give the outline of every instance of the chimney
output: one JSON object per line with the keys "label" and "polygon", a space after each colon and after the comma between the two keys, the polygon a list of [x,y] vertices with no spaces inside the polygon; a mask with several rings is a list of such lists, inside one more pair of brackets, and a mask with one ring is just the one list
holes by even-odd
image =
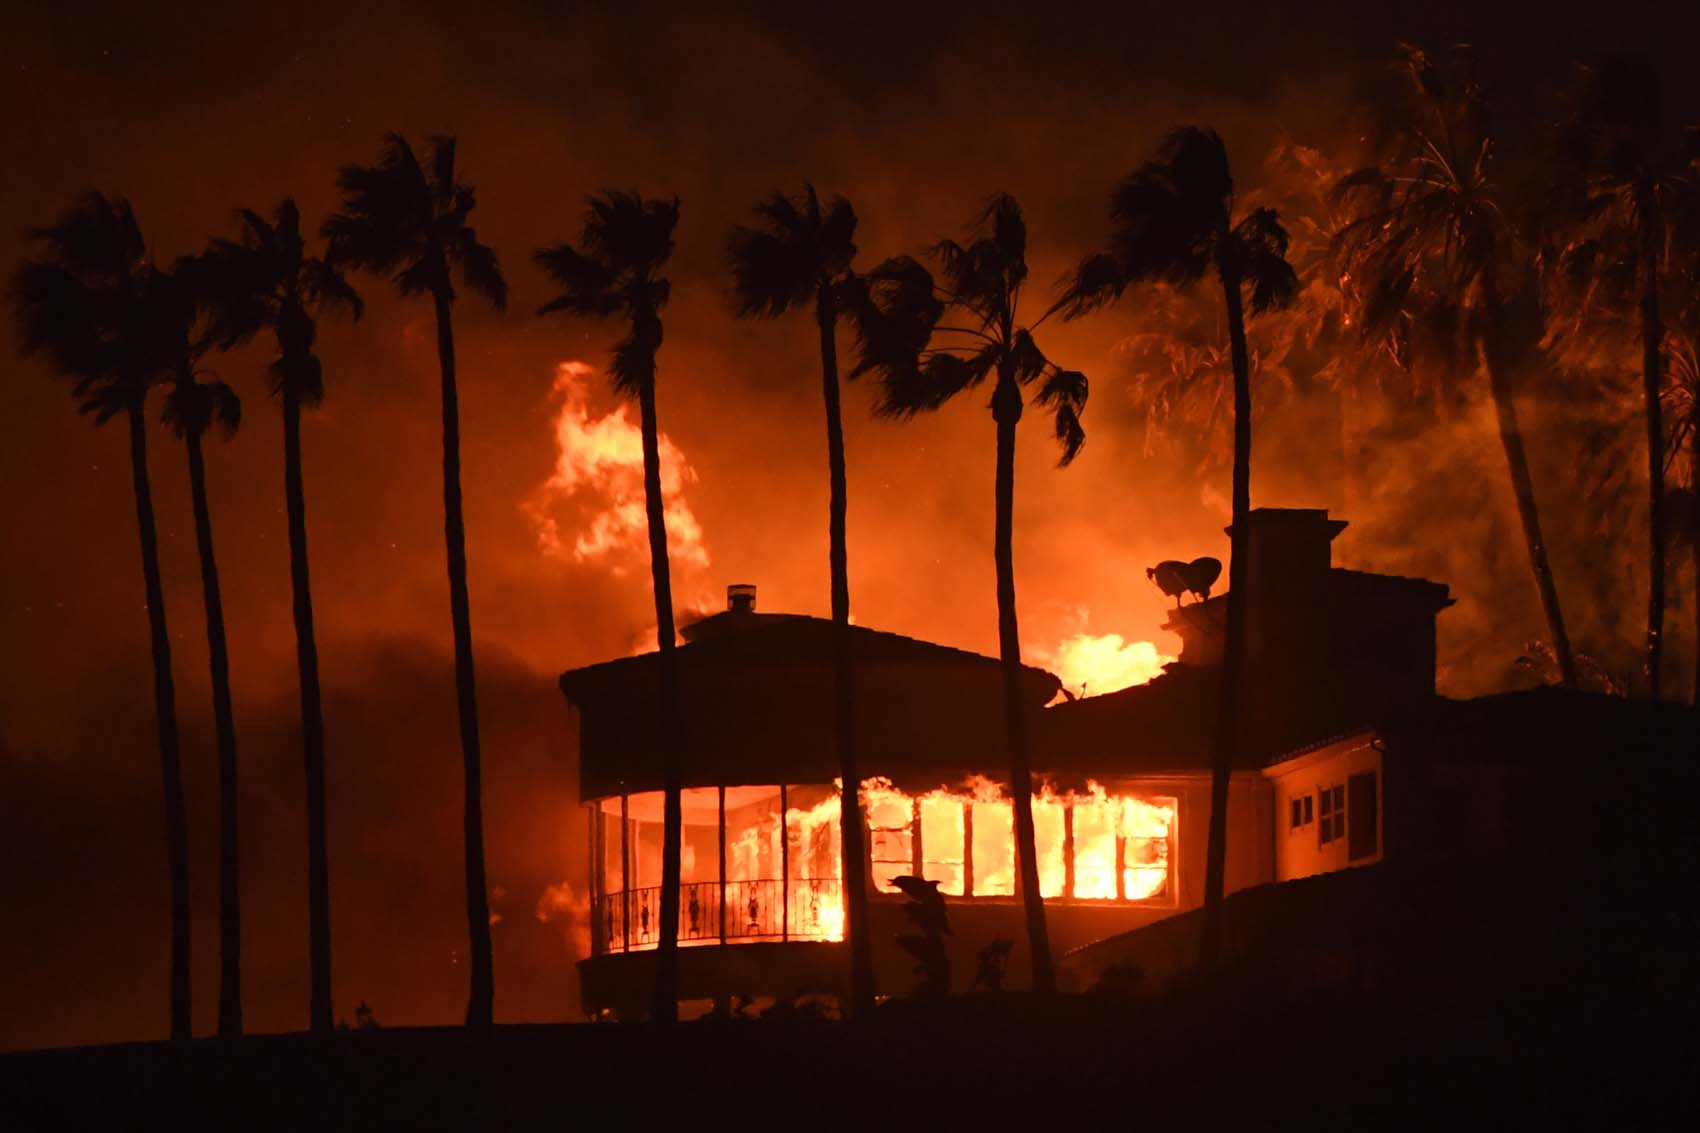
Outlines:
{"label": "chimney", "polygon": [[732,584],[727,587],[727,612],[745,614],[754,613],[756,608],[756,586],[752,584]]}

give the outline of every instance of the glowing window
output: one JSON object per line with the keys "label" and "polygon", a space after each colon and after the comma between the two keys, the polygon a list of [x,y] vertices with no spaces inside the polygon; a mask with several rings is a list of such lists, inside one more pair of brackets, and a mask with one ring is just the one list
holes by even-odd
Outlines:
{"label": "glowing window", "polygon": [[923,859],[921,877],[939,882],[940,892],[960,897],[965,891],[964,855],[965,835],[964,802],[959,798],[935,792],[919,799],[919,821]]}

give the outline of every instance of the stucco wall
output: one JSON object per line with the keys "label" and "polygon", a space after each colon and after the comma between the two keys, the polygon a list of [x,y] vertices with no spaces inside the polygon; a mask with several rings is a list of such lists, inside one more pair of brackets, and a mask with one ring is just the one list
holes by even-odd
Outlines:
{"label": "stucco wall", "polygon": [[[1273,787],[1272,809],[1275,880],[1284,881],[1378,862],[1383,858],[1385,821],[1382,814],[1385,795],[1382,755],[1367,732],[1272,766],[1264,772]],[[1353,775],[1374,774],[1376,786],[1372,819],[1376,833],[1373,854],[1352,858],[1350,852],[1352,824],[1365,822],[1366,814],[1352,808],[1351,790],[1343,790],[1348,802],[1345,834],[1325,843],[1320,839],[1323,820],[1320,792],[1333,787],[1347,788]],[[1302,802],[1310,798],[1310,820],[1296,827],[1291,823],[1293,801]]]}

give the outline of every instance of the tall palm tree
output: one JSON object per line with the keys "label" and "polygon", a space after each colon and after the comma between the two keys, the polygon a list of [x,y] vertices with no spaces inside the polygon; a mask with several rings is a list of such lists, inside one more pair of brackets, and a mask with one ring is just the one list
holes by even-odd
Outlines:
{"label": "tall palm tree", "polygon": [[1358,296],[1357,324],[1366,336],[1399,339],[1398,351],[1425,350],[1458,381],[1481,368],[1486,372],[1533,578],[1563,682],[1575,686],[1578,671],[1549,560],[1515,398],[1515,371],[1524,366],[1522,334],[1514,316],[1517,301],[1525,302],[1532,261],[1512,225],[1507,202],[1493,172],[1493,136],[1488,127],[1485,96],[1465,55],[1449,73],[1419,49],[1405,44],[1400,50],[1416,94],[1416,105],[1400,132],[1399,146],[1386,161],[1345,175],[1336,189],[1354,215],[1336,236],[1337,252]]}
{"label": "tall palm tree", "polygon": [[228,438],[240,425],[241,403],[234,390],[221,380],[203,382],[196,365],[210,343],[196,336],[197,305],[180,280],[159,275],[154,290],[159,297],[158,314],[163,356],[170,359],[171,385],[163,407],[163,422],[186,446],[197,549],[201,568],[219,777],[220,813],[220,984],[217,1031],[221,1038],[237,1038],[242,1032],[240,960],[241,944],[239,863],[238,769],[234,717],[229,674],[228,645],[206,486],[203,438],[217,424]]}
{"label": "tall palm tree", "polygon": [[[213,312],[209,336],[220,349],[232,349],[268,328],[275,334],[278,355],[269,368],[270,385],[283,410],[286,502],[307,802],[310,984],[309,1015],[314,1031],[325,1033],[333,1026],[326,803],[326,764],[319,668],[311,597],[300,432],[302,408],[315,408],[323,399],[322,365],[314,350],[316,331],[315,311],[344,308],[359,319],[363,303],[341,272],[307,253],[296,202],[285,197],[269,219],[246,209],[236,213],[242,231],[237,240],[220,238],[178,269]],[[234,825],[234,790],[228,804]]]}
{"label": "tall palm tree", "polygon": [[538,308],[538,315],[556,312],[595,319],[616,316],[629,323],[629,332],[614,347],[608,371],[617,393],[639,401],[646,512],[657,634],[664,801],[664,823],[658,961],[651,1018],[659,1022],[677,1021],[677,942],[680,908],[682,829],[682,719],[668,547],[661,479],[655,383],[658,351],[664,338],[661,312],[670,297],[670,281],[660,275],[673,250],[680,205],[679,199],[644,199],[640,194],[610,191],[589,200],[577,246],[564,242],[535,251],[534,259],[560,288],[560,294]]}
{"label": "tall palm tree", "polygon": [[459,409],[452,318],[456,279],[503,311],[508,291],[494,251],[480,241],[469,221],[476,202],[473,188],[457,181],[455,140],[449,136],[432,137],[426,162],[421,163],[403,135],[387,135],[376,164],[344,166],[338,180],[343,196],[342,211],[325,221],[322,233],[330,240],[326,261],[336,267],[353,266],[390,276],[404,297],[428,292],[434,304],[441,383],[445,534],[458,708],[464,768],[464,844],[470,955],[469,1027],[486,1028],[492,1024],[494,989],[489,907],[483,844],[481,761],[460,470]]}
{"label": "tall palm tree", "polygon": [[1662,364],[1666,331],[1660,298],[1670,269],[1670,244],[1675,213],[1696,208],[1695,160],[1700,157],[1700,129],[1674,136],[1665,129],[1662,89],[1657,75],[1643,58],[1610,57],[1580,69],[1560,135],[1560,158],[1569,176],[1567,218],[1576,236],[1563,252],[1560,278],[1581,284],[1569,289],[1574,319],[1590,318],[1594,304],[1638,309],[1648,511],[1648,592],[1643,667],[1651,697],[1660,697],[1665,597],[1666,518]]}
{"label": "tall palm tree", "polygon": [[1131,284],[1150,280],[1183,287],[1214,273],[1223,293],[1233,377],[1233,456],[1227,621],[1215,737],[1200,966],[1213,966],[1219,949],[1225,876],[1228,787],[1243,726],[1239,716],[1243,688],[1252,414],[1250,370],[1245,327],[1246,303],[1254,316],[1290,302],[1298,289],[1297,276],[1286,259],[1288,236],[1273,208],[1257,208],[1236,217],[1234,184],[1225,145],[1213,129],[1186,126],[1172,131],[1163,139],[1155,159],[1142,165],[1113,190],[1110,207],[1112,230],[1106,249],[1084,260],[1060,301],[1071,317],[1117,300]]}
{"label": "tall palm tree", "polygon": [[[1044,356],[1032,334],[1048,314],[1027,326],[1021,321],[1020,300],[1028,276],[1026,223],[1017,200],[1002,193],[991,198],[976,223],[979,231],[968,247],[945,238],[931,249],[943,277],[940,287],[925,268],[907,257],[885,262],[868,276],[858,314],[864,355],[855,372],[876,371],[884,384],[881,412],[904,419],[942,407],[952,397],[994,378],[990,405],[996,432],[994,553],[1004,716],[1020,880],[1035,990],[1054,992],[1055,978],[1036,859],[1032,805],[1032,785],[1017,614],[1012,542],[1016,426],[1024,413],[1024,389],[1038,384],[1034,400],[1052,413],[1054,433],[1062,449],[1060,465],[1070,464],[1086,439],[1079,419],[1087,401],[1088,383],[1084,373],[1061,368]],[[947,312],[956,312],[961,322],[944,325]]]}
{"label": "tall palm tree", "polygon": [[56,224],[33,233],[45,255],[22,266],[14,283],[25,354],[44,353],[59,372],[70,379],[79,410],[100,425],[123,413],[128,422],[133,483],[152,656],[155,709],[165,810],[170,896],[170,1036],[186,1042],[191,1034],[189,870],[184,796],[168,632],[146,450],[145,396],[161,372],[157,335],[149,324],[148,291],[154,274],[143,237],[128,201],[91,194]]}
{"label": "tall palm tree", "polygon": [[760,227],[735,226],[728,242],[738,314],[773,318],[812,303],[819,336],[829,475],[829,573],[833,625],[834,729],[841,778],[841,847],[851,961],[851,1008],[857,1015],[872,1008],[874,992],[859,774],[855,738],[853,677],[850,652],[846,527],[847,485],[836,341],[837,319],[857,297],[858,281],[852,269],[856,216],[848,200],[836,197],[823,209],[812,184],[797,198],[776,192],[755,206]]}

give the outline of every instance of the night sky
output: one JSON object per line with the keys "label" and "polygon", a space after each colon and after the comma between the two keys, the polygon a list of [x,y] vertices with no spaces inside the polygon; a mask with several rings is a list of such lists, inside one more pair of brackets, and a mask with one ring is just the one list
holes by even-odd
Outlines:
{"label": "night sky", "polygon": [[[1475,43],[1516,128],[1538,127],[1538,97],[1580,53],[1618,47],[1652,52],[1674,106],[1696,107],[1695,27],[1625,5],[1541,3],[1484,17],[1476,4],[1158,5],[975,5],[751,6],[717,14],[682,5],[441,4],[31,5],[0,28],[0,264],[8,277],[29,250],[28,229],[51,222],[90,188],[130,197],[158,258],[196,252],[238,206],[266,211],[292,193],[312,228],[334,207],[337,167],[374,158],[383,132],[457,134],[463,177],[479,189],[475,225],[501,257],[513,295],[506,316],[468,295],[457,306],[470,576],[485,738],[499,1020],[573,1017],[575,905],[584,842],[559,671],[639,649],[654,632],[644,541],[617,521],[641,492],[630,465],[560,465],[558,414],[619,443],[623,410],[599,374],[615,328],[530,315],[552,293],[529,259],[533,248],[576,236],[585,194],[612,186],[683,199],[659,381],[660,425],[678,454],[675,510],[701,527],[674,564],[681,609],[717,609],[727,582],[756,582],[761,610],[827,613],[826,483],[815,332],[807,318],[736,321],[726,298],[723,235],[761,195],[808,180],[855,203],[863,265],[963,231],[988,193],[1007,189],[1027,207],[1035,298],[1100,236],[1107,190],[1173,125],[1200,121],[1221,130],[1248,192],[1277,143],[1349,149],[1355,94],[1386,68],[1395,40]],[[166,880],[144,614],[125,432],[92,428],[41,361],[20,361],[11,305],[0,325],[0,644],[0,1048],[163,1036],[166,1024]],[[364,998],[384,1023],[456,1022],[465,1008],[458,776],[442,537],[438,381],[431,309],[363,276],[364,321],[321,320],[327,398],[304,426],[313,583],[327,696],[336,1006],[344,1017]],[[1138,318],[1127,306],[1040,335],[1049,356],[1094,378],[1084,453],[1064,471],[1037,413],[1022,432],[1014,519],[1024,646],[1042,664],[1077,634],[1179,645],[1158,630],[1166,601],[1142,575],[1158,558],[1226,555],[1227,481],[1145,447],[1116,346]],[[210,361],[245,397],[241,433],[209,447],[211,494],[230,635],[243,775],[247,1009],[250,1030],[299,1029],[306,1012],[305,839],[278,412],[264,390],[265,342]],[[990,653],[997,647],[991,565],[993,425],[977,395],[906,426],[873,419],[870,388],[847,395],[852,595],[857,622]],[[1353,511],[1305,419],[1260,434],[1253,504],[1327,507],[1360,525],[1339,547],[1344,565],[1431,574],[1455,587],[1441,652],[1449,691],[1482,692],[1539,625],[1517,548],[1471,564],[1411,549],[1449,541],[1447,521],[1395,531]],[[217,991],[214,776],[202,611],[182,449],[158,428],[149,437],[187,768],[194,861],[197,1031],[211,1028]],[[573,544],[593,528],[611,538],[578,554]]]}

